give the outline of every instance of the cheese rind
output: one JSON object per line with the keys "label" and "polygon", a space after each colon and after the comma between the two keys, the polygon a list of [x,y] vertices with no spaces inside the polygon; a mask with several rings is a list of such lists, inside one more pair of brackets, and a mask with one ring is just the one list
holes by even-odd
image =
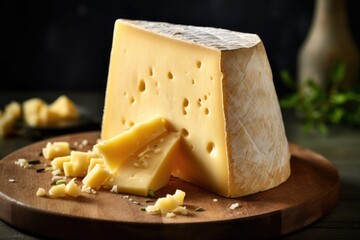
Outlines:
{"label": "cheese rind", "polygon": [[141,21],[135,21],[120,19],[115,25],[108,79],[101,137],[105,140],[123,132],[131,125],[136,125],[158,115],[163,116],[174,130],[182,134],[181,148],[183,153],[175,163],[172,174],[227,197],[237,197],[269,189],[283,183],[290,174],[290,155],[280,110],[265,49],[259,37],[254,34],[238,33],[222,29],[206,28]]}

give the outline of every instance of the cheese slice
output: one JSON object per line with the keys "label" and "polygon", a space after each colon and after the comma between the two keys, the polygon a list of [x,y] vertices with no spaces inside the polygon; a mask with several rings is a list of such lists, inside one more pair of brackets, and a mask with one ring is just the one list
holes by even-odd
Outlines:
{"label": "cheese slice", "polygon": [[213,28],[177,25],[166,23],[118,19],[115,24],[108,78],[101,136],[103,140],[111,138],[125,131],[132,126],[150,119],[158,115],[163,116],[174,130],[182,134],[181,149],[181,157],[175,162],[172,174],[222,195],[230,197],[237,197],[269,189],[283,183],[290,176],[290,154],[277,97],[272,79],[272,73],[263,43],[257,35]]}
{"label": "cheese slice", "polygon": [[107,184],[111,186],[116,185],[118,191],[138,195],[147,196],[150,190],[155,191],[167,185],[171,176],[172,166],[179,154],[178,147],[180,138],[179,134],[166,132],[141,148],[130,157],[123,161],[123,163],[114,174],[112,178]]}
{"label": "cheese slice", "polygon": [[163,134],[167,131],[165,127],[166,123],[162,117],[156,117],[148,121],[140,123],[133,127],[109,139],[100,142],[93,147],[94,151],[101,155],[104,160],[106,166],[113,172],[115,172],[123,162],[141,148],[157,137]]}

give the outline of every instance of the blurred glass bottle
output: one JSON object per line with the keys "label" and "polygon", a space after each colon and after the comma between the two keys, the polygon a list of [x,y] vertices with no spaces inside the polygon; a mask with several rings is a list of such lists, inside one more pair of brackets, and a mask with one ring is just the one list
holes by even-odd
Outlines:
{"label": "blurred glass bottle", "polygon": [[331,78],[331,73],[337,61],[343,61],[346,67],[344,80],[341,87],[346,89],[359,80],[359,51],[352,37],[348,23],[346,4],[345,0],[316,0],[313,18],[309,32],[305,40],[298,53],[297,66],[297,72],[298,86],[300,90],[304,90],[305,82],[311,79],[317,83],[323,88],[328,88],[329,82]]}

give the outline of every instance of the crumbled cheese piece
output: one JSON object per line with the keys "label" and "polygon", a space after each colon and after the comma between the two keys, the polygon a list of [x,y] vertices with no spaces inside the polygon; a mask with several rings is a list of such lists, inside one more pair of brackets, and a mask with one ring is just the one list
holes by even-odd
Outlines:
{"label": "crumbled cheese piece", "polygon": [[81,189],[81,191],[87,193],[91,193],[91,187],[84,185],[83,185]]}
{"label": "crumbled cheese piece", "polygon": [[57,170],[52,171],[52,175],[57,176],[57,175],[61,175],[62,173],[63,172],[59,169],[55,169]]}
{"label": "crumbled cheese piece", "polygon": [[76,178],[74,178],[66,184],[66,186],[65,190],[66,194],[67,194],[73,197],[77,197],[79,196],[81,191],[77,184],[75,182]]}
{"label": "crumbled cheese piece", "polygon": [[219,200],[215,198],[214,197],[213,202],[217,202]]}
{"label": "crumbled cheese piece", "polygon": [[64,180],[67,178],[64,176],[60,176],[54,175],[51,180],[54,181],[60,180]]}
{"label": "crumbled cheese piece", "polygon": [[50,190],[49,191],[49,195],[52,197],[65,197],[66,193],[65,192],[65,184],[61,184],[53,186],[52,186]]}
{"label": "crumbled cheese piece", "polygon": [[165,216],[168,218],[173,218],[177,215],[175,213],[171,212],[168,213],[167,212]]}
{"label": "crumbled cheese piece", "polygon": [[54,170],[53,167],[47,167],[46,166],[45,171],[53,171]]}
{"label": "crumbled cheese piece", "polygon": [[158,148],[154,150],[154,153],[161,153],[163,151],[159,148]]}
{"label": "crumbled cheese piece", "polygon": [[40,189],[39,187],[36,193],[36,196],[41,197],[42,197],[46,196],[46,192],[45,189],[40,187]]}
{"label": "crumbled cheese piece", "polygon": [[158,214],[160,213],[164,215],[168,214],[169,213],[179,213],[185,215],[187,214],[187,210],[186,208],[182,206],[185,195],[185,192],[181,191],[181,190],[177,189],[174,195],[167,194],[166,197],[158,198],[154,205],[150,205],[145,208],[146,212],[154,214]]}
{"label": "crumbled cheese piece", "polygon": [[118,190],[117,185],[113,185],[113,186],[110,191],[110,192],[117,193],[118,193]]}
{"label": "crumbled cheese piece", "polygon": [[147,148],[142,152],[138,154],[138,157],[141,158],[148,152],[150,151],[150,149],[148,145]]}
{"label": "crumbled cheese piece", "polygon": [[16,182],[15,181],[15,179],[9,179],[8,181],[12,183]]}
{"label": "crumbled cheese piece", "polygon": [[27,162],[29,161],[25,160],[27,159],[21,158],[16,161],[15,162],[16,165],[18,165],[23,168],[31,168],[32,165]]}
{"label": "crumbled cheese piece", "polygon": [[239,204],[237,203],[233,203],[235,204],[231,204],[231,206],[229,208],[233,210],[234,209],[238,208],[239,206]]}
{"label": "crumbled cheese piece", "polygon": [[136,201],[134,201],[132,202],[136,205],[140,205],[140,202]]}
{"label": "crumbled cheese piece", "polygon": [[187,215],[188,214],[188,210],[187,210],[186,206],[179,206],[175,208],[176,209],[171,212],[176,213],[183,215]]}
{"label": "crumbled cheese piece", "polygon": [[88,144],[88,140],[86,139],[84,139],[81,144],[84,146],[87,146]]}

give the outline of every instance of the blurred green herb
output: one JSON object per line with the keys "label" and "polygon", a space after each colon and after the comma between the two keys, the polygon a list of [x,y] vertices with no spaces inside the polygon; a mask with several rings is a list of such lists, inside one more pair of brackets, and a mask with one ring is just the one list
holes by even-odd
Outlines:
{"label": "blurred green herb", "polygon": [[328,124],[343,124],[351,126],[360,126],[360,91],[354,88],[351,90],[342,90],[341,87],[345,74],[345,64],[342,62],[338,62],[332,70],[329,88],[325,89],[321,87],[311,79],[307,80],[305,87],[306,91],[302,91],[296,90],[296,83],[294,79],[288,71],[284,70],[280,72],[280,77],[285,86],[293,90],[293,93],[279,100],[282,108],[293,108],[304,120],[304,132],[309,133],[315,129],[325,135],[328,133]]}

